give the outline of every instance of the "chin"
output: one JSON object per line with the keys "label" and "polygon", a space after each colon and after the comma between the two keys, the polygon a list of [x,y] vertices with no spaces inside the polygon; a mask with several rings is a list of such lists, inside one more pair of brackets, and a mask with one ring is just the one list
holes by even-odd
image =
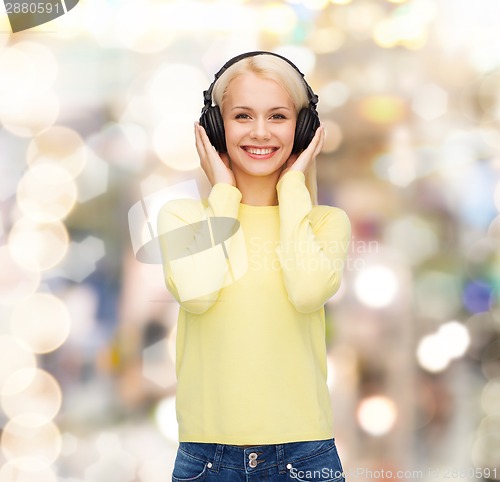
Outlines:
{"label": "chin", "polygon": [[232,160],[232,169],[243,172],[247,175],[262,177],[271,175],[281,170],[286,162],[286,159],[258,160],[248,159],[243,159],[239,156],[234,156],[236,160]]}
{"label": "chin", "polygon": [[260,177],[268,176],[273,174],[282,169],[284,163],[279,165],[262,165],[264,164],[256,165],[246,165],[242,167],[239,166],[239,170],[240,170],[246,173],[244,174]]}

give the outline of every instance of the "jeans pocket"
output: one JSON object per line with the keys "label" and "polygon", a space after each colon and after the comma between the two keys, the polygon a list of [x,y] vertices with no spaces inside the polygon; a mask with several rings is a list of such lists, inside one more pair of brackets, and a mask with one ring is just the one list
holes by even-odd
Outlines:
{"label": "jeans pocket", "polygon": [[342,466],[335,444],[333,444],[330,448],[317,454],[302,458],[296,461],[292,461],[289,465],[288,474],[291,481],[300,482],[341,482],[345,481]]}
{"label": "jeans pocket", "polygon": [[176,456],[172,477],[172,482],[199,482],[205,479],[207,475],[207,462],[204,461],[192,456],[185,452],[179,449]]}

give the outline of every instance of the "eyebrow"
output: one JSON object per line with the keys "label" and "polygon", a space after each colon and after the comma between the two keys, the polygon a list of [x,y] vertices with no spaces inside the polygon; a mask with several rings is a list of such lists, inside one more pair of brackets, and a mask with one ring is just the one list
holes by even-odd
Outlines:
{"label": "eyebrow", "polygon": [[[289,108],[284,106],[278,106],[270,109],[269,110],[269,111],[282,110],[293,110]],[[246,106],[236,106],[231,109],[232,110],[240,109],[249,110],[254,110],[250,107]]]}

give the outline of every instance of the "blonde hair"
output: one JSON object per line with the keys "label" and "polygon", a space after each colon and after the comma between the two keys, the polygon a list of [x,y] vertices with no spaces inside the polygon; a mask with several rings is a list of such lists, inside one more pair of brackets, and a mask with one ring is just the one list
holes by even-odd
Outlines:
{"label": "blonde hair", "polygon": [[[219,78],[215,84],[212,93],[212,97],[214,104],[219,106],[222,111],[226,94],[230,83],[237,77],[247,73],[253,73],[258,76],[267,79],[274,80],[285,90],[292,100],[297,114],[298,114],[303,107],[307,107],[309,103],[307,89],[301,76],[289,63],[282,59],[273,55],[265,54],[260,54],[254,56],[245,58],[230,66]],[[314,160],[305,173],[305,181],[311,197],[312,204],[317,206],[317,188],[316,161]]]}

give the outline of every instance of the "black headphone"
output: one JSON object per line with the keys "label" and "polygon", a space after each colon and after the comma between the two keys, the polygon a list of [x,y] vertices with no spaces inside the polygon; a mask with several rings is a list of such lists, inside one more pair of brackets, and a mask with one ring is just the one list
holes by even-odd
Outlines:
{"label": "black headphone", "polygon": [[263,51],[254,51],[239,55],[227,61],[215,76],[214,80],[208,89],[203,93],[204,97],[204,106],[201,112],[200,123],[205,130],[212,144],[219,153],[225,153],[227,150],[223,120],[219,105],[212,105],[212,92],[215,84],[219,78],[229,67],[245,58],[266,54],[275,56],[285,61],[295,69],[301,76],[308,95],[309,105],[301,109],[297,118],[292,153],[298,153],[305,149],[311,141],[320,123],[316,107],[318,101],[318,97],[313,91],[304,78],[304,74],[288,59],[280,55],[271,52]]}

